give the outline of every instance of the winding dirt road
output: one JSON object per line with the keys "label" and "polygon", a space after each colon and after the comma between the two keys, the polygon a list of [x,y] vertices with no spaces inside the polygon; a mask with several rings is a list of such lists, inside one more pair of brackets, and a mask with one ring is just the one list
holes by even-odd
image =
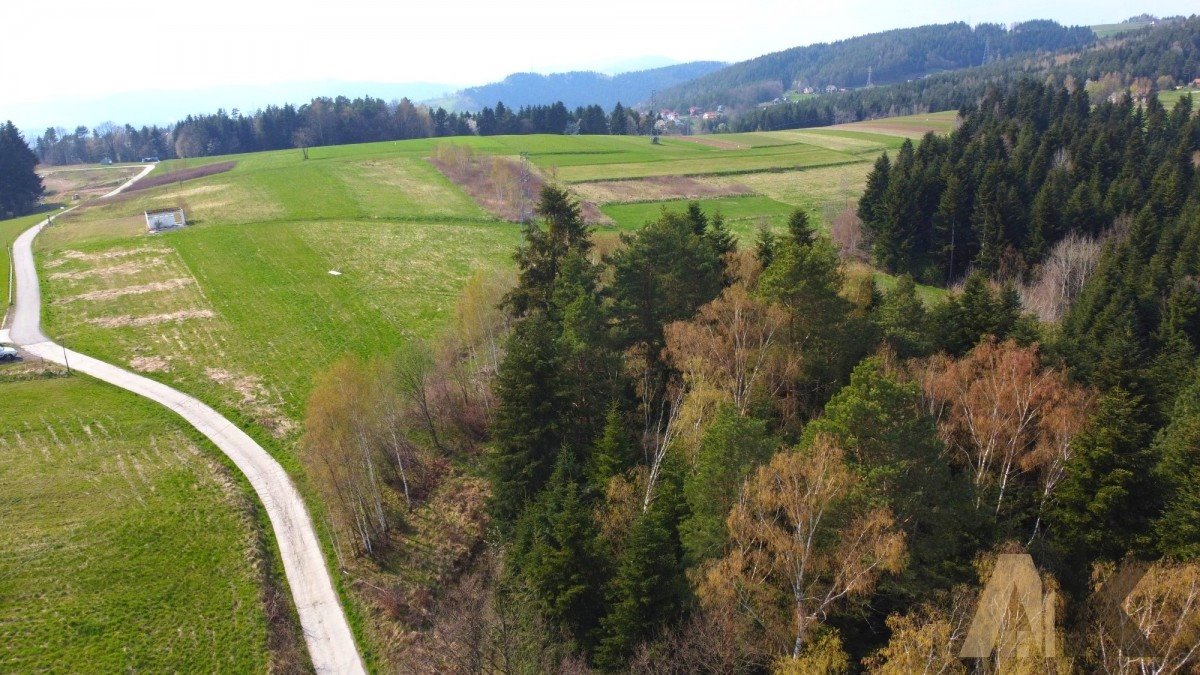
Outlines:
{"label": "winding dirt road", "polygon": [[[17,285],[17,295],[10,328],[10,339],[28,353],[61,364],[150,399],[174,411],[212,441],[246,476],[262,503],[273,528],[311,659],[318,673],[361,673],[365,670],[321,552],[315,528],[298,491],[282,467],[253,439],[205,403],[170,387],[54,343],[40,331],[40,290],[32,252],[33,239],[52,221],[53,215],[21,234],[12,246]],[[155,168],[151,164],[136,177],[104,196],[115,196]]]}

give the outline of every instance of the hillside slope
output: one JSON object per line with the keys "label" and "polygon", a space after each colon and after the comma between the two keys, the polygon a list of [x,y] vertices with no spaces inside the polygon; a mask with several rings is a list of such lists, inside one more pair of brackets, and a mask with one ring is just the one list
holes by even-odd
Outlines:
{"label": "hillside slope", "polygon": [[1020,54],[1082,47],[1095,41],[1095,34],[1087,27],[1064,27],[1052,21],[1036,20],[1015,25],[1011,30],[995,24],[982,24],[973,28],[962,22],[892,30],[838,41],[793,48],[744,61],[664,91],[654,97],[654,104],[677,109],[693,105],[710,108],[720,105],[743,107],[770,100],[789,90],[813,87],[819,90],[825,86],[860,87],[868,84],[868,68],[874,84],[894,83],[938,72],[964,68]]}

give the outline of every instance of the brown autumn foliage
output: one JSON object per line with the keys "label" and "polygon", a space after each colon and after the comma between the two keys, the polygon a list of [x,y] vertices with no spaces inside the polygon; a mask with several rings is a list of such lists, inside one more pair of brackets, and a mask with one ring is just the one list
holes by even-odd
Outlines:
{"label": "brown autumn foliage", "polygon": [[806,448],[778,453],[745,484],[740,501],[727,517],[730,545],[727,555],[707,568],[697,588],[701,606],[707,612],[733,611],[738,619],[731,628],[744,657],[765,665],[779,656],[802,657],[810,637],[831,611],[870,594],[883,574],[899,572],[905,555],[905,539],[888,508],[873,506],[863,500],[861,478],[847,466],[843,450],[827,437],[819,436]]}
{"label": "brown autumn foliage", "polygon": [[910,673],[926,673],[930,675],[965,675],[969,670],[958,656],[971,621],[977,589],[962,587],[955,589],[947,601],[947,607],[932,603],[921,605],[904,614],[893,614],[885,621],[892,636],[886,645],[863,660],[864,670],[872,675],[906,675]]}
{"label": "brown autumn foliage", "polygon": [[717,299],[702,307],[691,320],[674,322],[665,327],[666,357],[682,374],[688,384],[706,382],[726,393],[740,414],[745,415],[757,396],[774,397],[787,381],[795,376],[798,366],[794,353],[784,345],[783,330],[788,321],[787,313],[779,306],[763,303],[753,297],[745,285],[738,283],[724,290]]}
{"label": "brown autumn foliage", "polygon": [[[1086,629],[1086,666],[1096,672],[1126,675],[1167,675],[1175,673],[1196,673],[1200,667],[1200,564],[1194,562],[1186,564],[1159,561],[1149,566],[1119,605],[1132,624],[1123,626],[1120,615],[1102,608],[1103,584],[1112,582],[1119,572],[1112,564],[1099,566],[1092,575],[1097,592],[1089,601],[1089,618]],[[1130,640],[1136,630],[1138,640]],[[1120,600],[1109,596],[1108,601]]]}
{"label": "brown autumn foliage", "polygon": [[1001,513],[1006,495],[1017,478],[1030,475],[1039,479],[1044,500],[1053,491],[1072,452],[1072,439],[1086,425],[1093,402],[1090,392],[1069,382],[1064,372],[1042,367],[1037,346],[1021,347],[1011,340],[1001,343],[990,341],[981,343],[960,360],[939,353],[916,367],[916,377],[922,387],[927,408],[937,421],[938,433],[954,460],[966,468],[977,490],[977,507],[982,507],[984,498],[990,499],[994,513]]}

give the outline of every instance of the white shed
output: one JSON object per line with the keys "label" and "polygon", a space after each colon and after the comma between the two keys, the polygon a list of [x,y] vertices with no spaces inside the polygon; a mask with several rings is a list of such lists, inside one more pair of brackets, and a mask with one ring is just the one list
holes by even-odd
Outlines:
{"label": "white shed", "polygon": [[178,207],[173,208],[159,209],[144,212],[148,231],[152,233],[182,227],[187,224],[183,209]]}

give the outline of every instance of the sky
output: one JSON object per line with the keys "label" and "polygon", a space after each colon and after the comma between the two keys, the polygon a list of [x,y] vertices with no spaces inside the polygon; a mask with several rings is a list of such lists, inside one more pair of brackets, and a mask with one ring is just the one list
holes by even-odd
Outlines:
{"label": "sky", "polygon": [[828,41],[889,29],[952,21],[1007,23],[1041,17],[1081,25],[1116,22],[1141,11],[1163,16],[1196,12],[1196,0],[988,0],[893,0],[889,2],[850,0],[741,0],[735,2],[616,0],[565,2],[514,0],[339,0],[335,2],[238,0],[121,0],[115,3],[74,0],[4,0],[5,37],[0,42],[0,120],[8,107],[62,102],[63,115],[71,113],[70,104],[124,92],[193,90],[219,87],[324,80],[360,82],[436,82],[456,87],[496,81],[515,71],[552,72],[596,68],[627,58],[655,55],[682,61],[705,60],[737,61],[795,46]]}

